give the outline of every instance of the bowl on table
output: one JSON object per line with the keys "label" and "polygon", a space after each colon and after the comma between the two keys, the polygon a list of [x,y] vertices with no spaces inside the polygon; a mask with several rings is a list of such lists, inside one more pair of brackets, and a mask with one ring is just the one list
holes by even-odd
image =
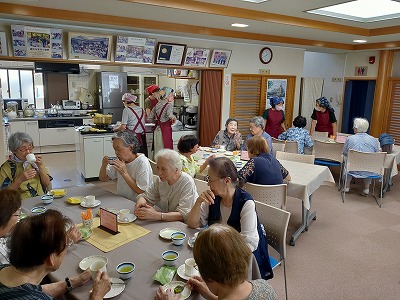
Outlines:
{"label": "bowl on table", "polygon": [[183,232],[175,232],[171,234],[171,238],[174,245],[178,246],[182,245],[186,237],[186,234]]}
{"label": "bowl on table", "polygon": [[175,251],[171,250],[167,250],[162,253],[162,257],[165,265],[168,266],[174,266],[179,256],[179,253]]}
{"label": "bowl on table", "polygon": [[135,269],[135,264],[130,262],[122,262],[124,263],[120,263],[116,268],[117,271],[121,280],[122,278],[123,280],[131,278],[134,273]]}
{"label": "bowl on table", "polygon": [[42,196],[41,197],[41,198],[44,204],[51,204],[53,202],[54,196],[50,194],[46,194]]}

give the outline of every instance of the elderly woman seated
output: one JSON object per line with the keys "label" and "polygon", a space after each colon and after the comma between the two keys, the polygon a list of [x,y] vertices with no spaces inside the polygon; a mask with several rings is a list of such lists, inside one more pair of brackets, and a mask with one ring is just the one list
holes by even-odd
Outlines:
{"label": "elderly woman seated", "polygon": [[270,135],[266,132],[264,130],[265,123],[263,118],[259,116],[255,116],[250,120],[249,125],[250,134],[248,134],[245,141],[242,146],[242,150],[247,150],[247,141],[254,136],[260,136],[264,138],[268,143],[268,145],[271,154],[273,153],[272,148],[272,139]]}
{"label": "elderly woman seated", "polygon": [[[196,240],[193,250],[193,255],[199,270],[201,276],[194,276],[188,279],[188,283],[191,288],[198,291],[204,299],[255,299],[274,300],[278,299],[277,294],[268,282],[262,279],[248,281],[247,277],[251,252],[240,234],[233,228],[226,225],[214,224],[200,234]],[[179,299],[170,288],[166,292],[164,287],[160,287],[157,292],[156,300]]]}
{"label": "elderly woman seated", "polygon": [[[85,271],[76,277],[67,278],[62,281],[41,286],[40,283],[46,275],[57,270],[61,265],[67,252],[67,233],[65,228],[72,225],[72,221],[64,217],[60,212],[53,210],[48,210],[41,214],[30,216],[20,221],[15,227],[9,243],[10,247],[10,265],[0,265],[0,299],[37,299],[50,300],[60,296],[66,292],[85,284],[91,277],[89,270]],[[106,273],[98,272],[94,282],[93,289],[89,299],[96,300],[103,299],[104,295],[110,290],[111,286],[109,279]]]}
{"label": "elderly woman seated", "polygon": [[224,146],[226,150],[230,151],[239,150],[241,149],[242,136],[238,130],[238,120],[235,118],[228,118],[225,124],[225,130],[220,130],[215,137],[212,143],[211,144],[212,147],[221,148],[219,147]]}
{"label": "elderly woman seated", "polygon": [[304,128],[307,124],[306,118],[305,118],[301,116],[297,116],[294,120],[293,123],[293,127],[289,128],[287,131],[280,134],[278,138],[279,140],[296,141],[298,144],[298,153],[300,154],[304,154],[304,147],[311,147],[313,146],[313,142],[310,136],[308,131]]}
{"label": "elderly woman seated", "polygon": [[[343,150],[343,154],[346,161],[347,159],[348,151],[351,149],[364,152],[379,152],[379,148],[378,141],[372,136],[366,133],[369,127],[369,123],[367,119],[361,118],[355,118],[353,122],[353,128],[355,135],[347,137]],[[346,187],[344,188],[344,192],[349,192],[350,188],[351,177],[352,176],[356,178],[364,178],[364,188],[362,194],[364,196],[368,196],[369,192],[369,187],[372,180],[366,177],[372,174],[369,172],[364,172],[360,171],[358,172],[351,172],[351,176],[350,175],[348,175]]]}
{"label": "elderly woman seated", "polygon": [[199,147],[198,142],[199,142],[197,137],[193,135],[186,135],[181,137],[178,143],[177,147],[181,158],[182,164],[182,171],[188,174],[193,177],[195,177],[196,173],[201,173],[207,166],[209,161],[214,155],[209,156],[201,166],[198,166],[196,161],[194,160],[193,156],[197,151]]}
{"label": "elderly woman seated", "polygon": [[255,204],[251,195],[237,186],[238,182],[238,176],[236,168],[232,161],[226,157],[218,157],[210,160],[208,174],[206,178],[210,189],[203,192],[197,199],[188,217],[188,226],[192,228],[209,225],[216,223],[228,224],[240,232],[248,246],[255,256],[257,260],[260,271],[263,278],[268,279],[273,277],[268,254],[268,246],[266,237],[263,232],[255,208]]}
{"label": "elderly woman seated", "polygon": [[247,141],[247,146],[250,159],[242,169],[238,173],[241,187],[247,182],[265,185],[283,184],[283,180],[288,181],[291,179],[289,173],[280,163],[276,158],[271,155],[266,141],[260,136],[254,136]]}
{"label": "elderly woman seated", "polygon": [[34,147],[32,138],[28,134],[21,132],[16,132],[11,134],[8,141],[8,147],[12,153],[7,161],[2,164],[0,168],[0,180],[1,188],[8,188],[21,191],[21,199],[29,198],[44,194],[51,188],[50,186],[52,178],[44,165],[41,155],[33,155],[32,150],[33,152]]}
{"label": "elderly woman seated", "polygon": [[[181,159],[178,153],[169,149],[163,149],[158,152],[155,157],[157,165],[158,177],[148,189],[142,194],[138,195],[134,213],[139,218],[145,220],[178,221],[186,221],[188,213],[190,212],[195,200],[198,196],[195,184],[193,178],[186,173],[182,172],[182,164]],[[157,204],[157,210],[155,207]]]}
{"label": "elderly woman seated", "polygon": [[125,130],[127,131],[119,131],[112,139],[113,147],[116,155],[116,159],[111,159],[107,156],[103,156],[102,165],[99,174],[100,181],[106,181],[112,179],[117,179],[117,194],[129,199],[134,200],[136,199],[137,195],[143,193],[147,187],[151,185],[153,181],[153,173],[149,161],[145,155],[138,153],[140,147],[140,143],[134,132]]}

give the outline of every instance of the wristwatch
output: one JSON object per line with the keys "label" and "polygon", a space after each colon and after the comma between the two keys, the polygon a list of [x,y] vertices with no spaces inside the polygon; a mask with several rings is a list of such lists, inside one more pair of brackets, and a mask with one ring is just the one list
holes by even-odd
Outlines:
{"label": "wristwatch", "polygon": [[67,276],[65,279],[67,287],[67,292],[71,292],[69,291],[73,290],[73,288],[71,284],[70,280]]}

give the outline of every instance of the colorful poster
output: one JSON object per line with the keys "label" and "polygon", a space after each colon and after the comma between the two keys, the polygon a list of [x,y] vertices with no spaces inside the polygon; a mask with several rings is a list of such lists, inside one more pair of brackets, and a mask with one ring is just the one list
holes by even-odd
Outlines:
{"label": "colorful poster", "polygon": [[280,97],[286,102],[287,80],[288,79],[268,79],[267,82],[266,104],[266,108],[267,108],[271,107],[269,99],[273,97]]}
{"label": "colorful poster", "polygon": [[197,66],[206,67],[207,65],[208,60],[210,52],[210,49],[200,48],[194,48],[188,47],[186,53],[186,55],[184,61],[184,66]]}
{"label": "colorful poster", "polygon": [[62,46],[62,29],[45,28],[19,25],[11,25],[11,31],[13,46],[13,55],[17,57],[49,58],[62,58],[63,51]]}
{"label": "colorful poster", "polygon": [[153,63],[156,39],[152,39],[135,37],[130,37],[118,36],[117,39],[116,52],[115,57],[115,61],[119,61],[137,63],[142,63],[149,64]]}

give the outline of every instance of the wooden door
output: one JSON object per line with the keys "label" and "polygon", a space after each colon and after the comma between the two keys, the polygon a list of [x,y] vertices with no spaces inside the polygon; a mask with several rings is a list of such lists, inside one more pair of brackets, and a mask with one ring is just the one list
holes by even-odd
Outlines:
{"label": "wooden door", "polygon": [[387,119],[387,126],[386,126],[388,134],[395,140],[395,145],[400,145],[400,80],[394,80],[389,82],[391,89],[390,98],[391,96],[390,103],[389,116]]}

